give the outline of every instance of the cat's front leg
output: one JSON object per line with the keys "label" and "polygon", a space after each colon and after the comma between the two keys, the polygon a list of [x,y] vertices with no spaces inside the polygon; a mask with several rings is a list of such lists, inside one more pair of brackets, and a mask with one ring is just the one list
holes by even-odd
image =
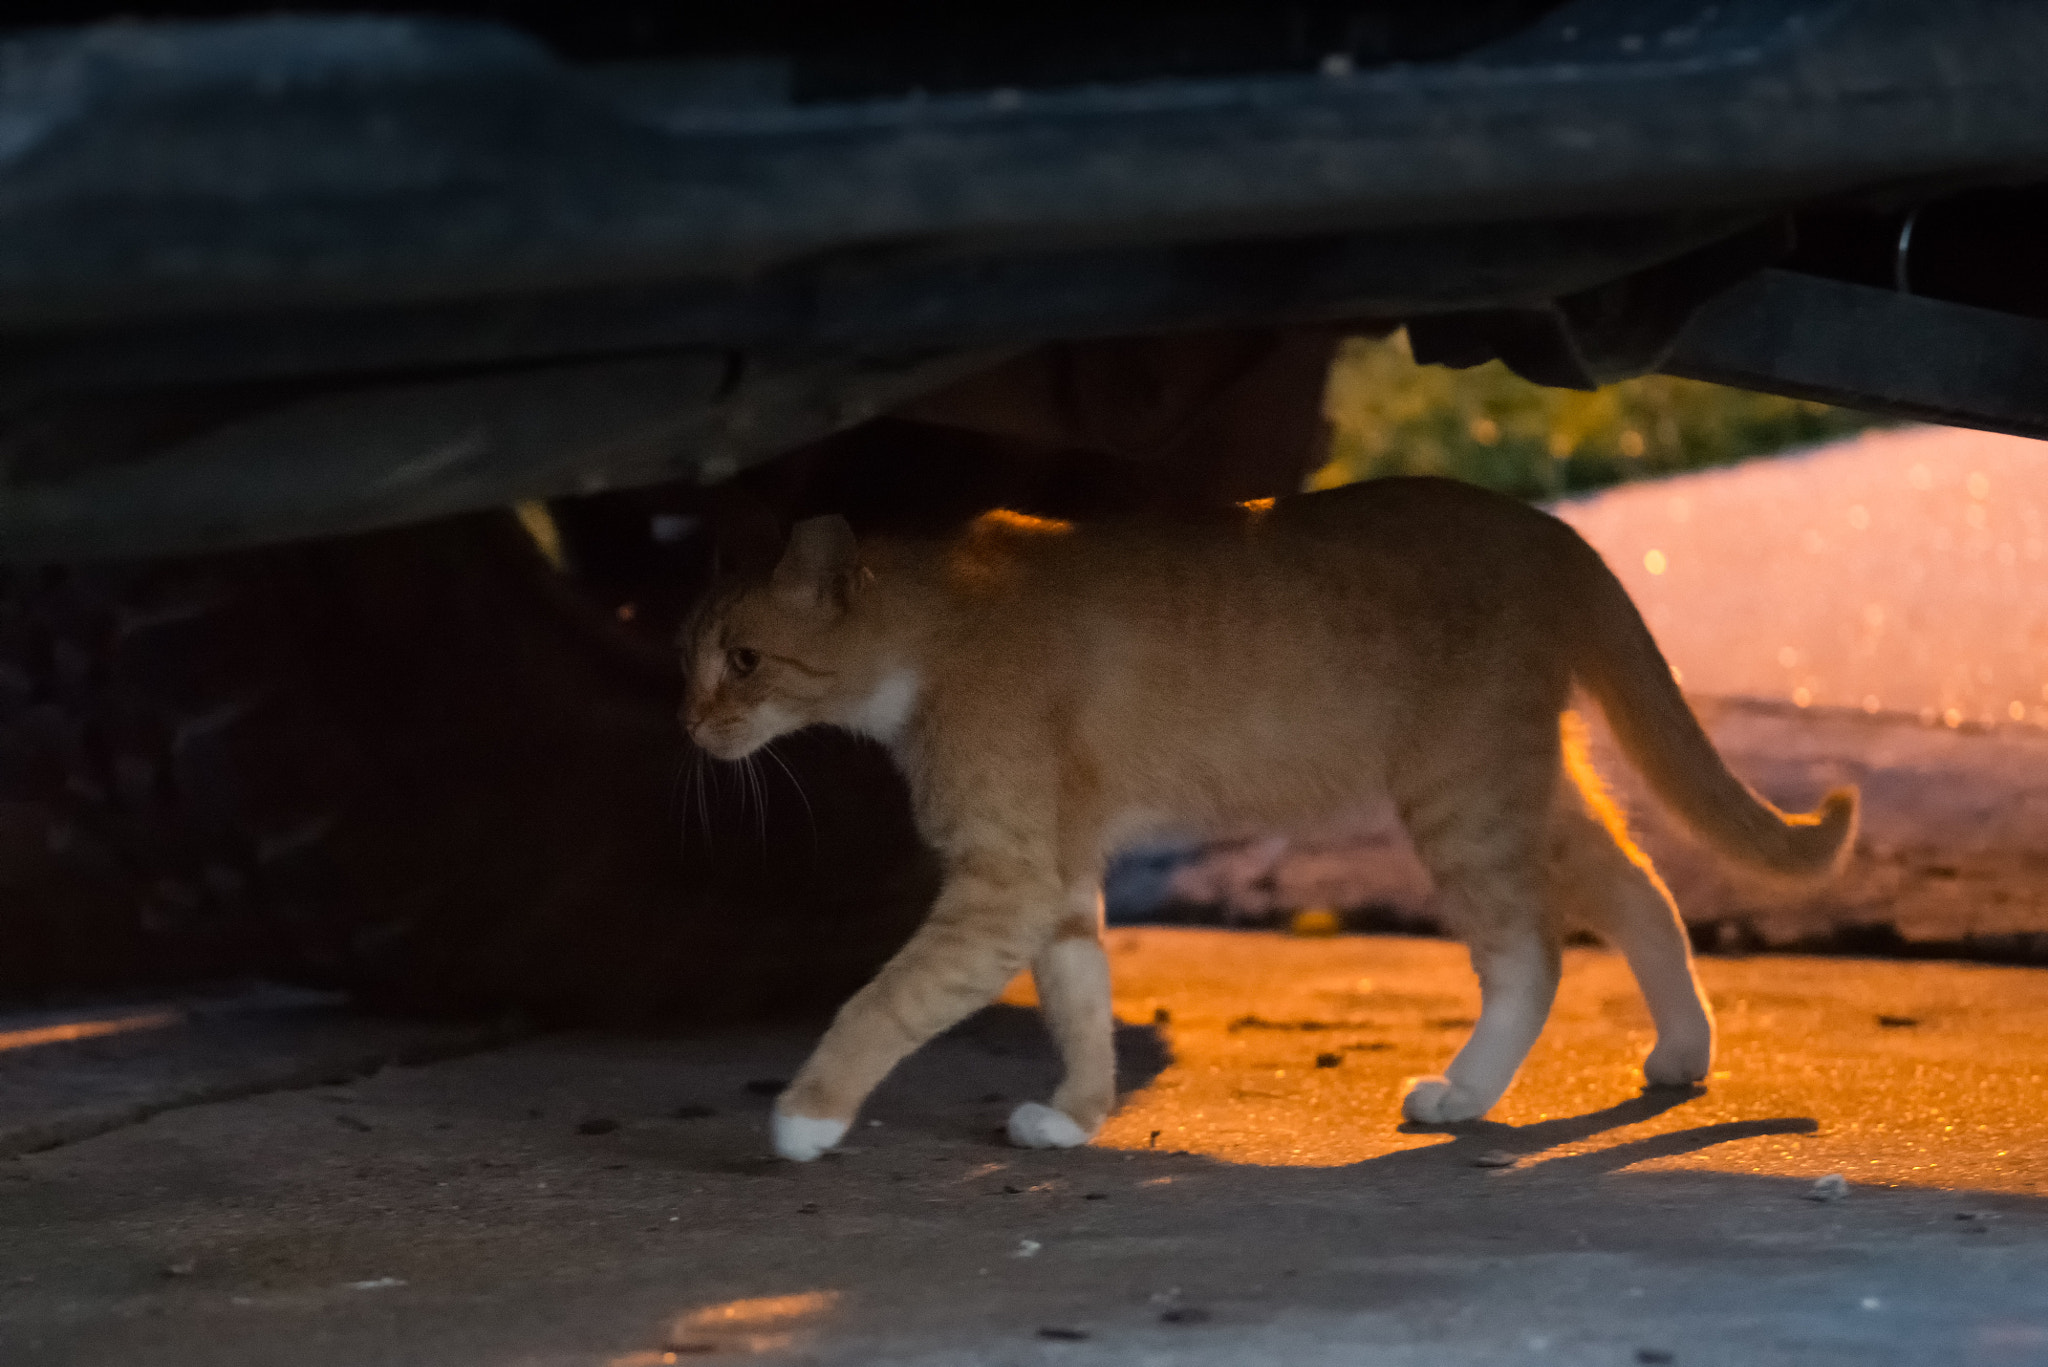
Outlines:
{"label": "cat's front leg", "polygon": [[880,973],[843,1006],[818,1046],[776,1103],[772,1133],[777,1154],[800,1162],[816,1158],[841,1140],[870,1091],[908,1054],[995,998],[1053,934],[1060,902],[1056,889],[1013,860],[985,858],[956,861],[928,920]]}
{"label": "cat's front leg", "polygon": [[1115,1103],[1114,1023],[1109,966],[1102,942],[1102,907],[1100,889],[1092,884],[1069,893],[1069,912],[1050,944],[1034,959],[1032,970],[1043,1015],[1059,1049],[1065,1073],[1049,1105],[1032,1101],[1021,1104],[1009,1118],[1008,1136],[1016,1146],[1032,1148],[1065,1148],[1083,1145],[1097,1133]]}

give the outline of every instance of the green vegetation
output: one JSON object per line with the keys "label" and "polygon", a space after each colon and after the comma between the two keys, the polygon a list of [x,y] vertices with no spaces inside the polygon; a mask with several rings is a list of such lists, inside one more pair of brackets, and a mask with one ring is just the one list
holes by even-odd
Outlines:
{"label": "green vegetation", "polygon": [[1496,361],[1465,371],[1414,363],[1403,332],[1385,340],[1356,339],[1345,344],[1333,371],[1325,405],[1335,428],[1331,462],[1310,481],[1315,489],[1396,473],[1452,476],[1525,498],[1542,499],[1625,481],[1729,463],[1824,441],[1885,422],[1883,418],[1825,405],[1662,376],[1620,382],[1591,393],[1542,387],[1518,378]]}

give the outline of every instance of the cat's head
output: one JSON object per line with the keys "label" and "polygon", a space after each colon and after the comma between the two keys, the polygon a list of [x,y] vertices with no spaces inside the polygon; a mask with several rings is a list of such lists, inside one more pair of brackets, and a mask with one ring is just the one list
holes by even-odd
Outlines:
{"label": "cat's head", "polygon": [[693,743],[718,759],[737,760],[784,734],[818,723],[842,721],[875,686],[871,644],[864,641],[853,619],[870,577],[862,567],[852,529],[843,517],[825,516],[798,523],[771,574],[741,575],[713,590],[685,626],[681,641],[688,684],[680,718]]}

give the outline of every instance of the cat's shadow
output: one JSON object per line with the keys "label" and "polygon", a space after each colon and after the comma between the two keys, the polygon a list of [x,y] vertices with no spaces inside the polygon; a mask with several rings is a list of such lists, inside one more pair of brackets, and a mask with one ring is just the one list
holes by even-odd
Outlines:
{"label": "cat's shadow", "polygon": [[[1062,1071],[1055,1045],[1037,1009],[997,1003],[974,1014],[913,1055],[877,1089],[873,1103],[934,1136],[965,1124],[992,1142],[1000,1142],[999,1123],[1017,1101],[1046,1099],[1059,1083]],[[1127,1092],[1147,1087],[1174,1062],[1171,1051],[1157,1026],[1118,1023],[1113,1034],[1119,1090]],[[976,1106],[999,1108],[978,1113]]]}
{"label": "cat's shadow", "polygon": [[[936,1131],[954,1128],[962,1099],[1005,1108],[1016,1101],[1047,1096],[1060,1077],[1057,1052],[1037,1010],[997,1004],[972,1015],[910,1061],[884,1088],[900,1104],[915,1099],[931,1109],[925,1124]],[[1546,1153],[1649,1121],[1707,1094],[1702,1087],[1660,1087],[1586,1114],[1518,1125],[1482,1120],[1445,1125],[1401,1124],[1403,1134],[1447,1134],[1451,1141],[1388,1153],[1354,1165],[1389,1175],[1467,1167],[1515,1168]],[[1820,1127],[1811,1117],[1772,1117],[1695,1126],[1540,1162],[1545,1177],[1587,1178],[1653,1159],[1678,1156],[1729,1142],[1763,1136],[1812,1134]],[[1115,1033],[1119,1088],[1126,1093],[1149,1087],[1175,1060],[1163,1034],[1155,1025],[1118,1023]],[[990,1145],[1003,1145],[999,1125],[987,1134]]]}
{"label": "cat's shadow", "polygon": [[[1549,1151],[1650,1120],[1708,1094],[1703,1086],[1645,1087],[1638,1096],[1593,1112],[1517,1126],[1483,1119],[1436,1126],[1409,1122],[1398,1127],[1405,1134],[1450,1134],[1451,1143],[1400,1152],[1365,1161],[1359,1167],[1412,1166],[1455,1166],[1510,1167]],[[1736,1140],[1773,1135],[1813,1134],[1820,1126],[1812,1117],[1774,1117],[1690,1127],[1592,1151],[1544,1161],[1542,1167],[1547,1176],[1585,1177],[1610,1172],[1652,1159],[1678,1156]]]}
{"label": "cat's shadow", "polygon": [[[1039,1010],[997,1003],[978,1012],[941,1038],[967,1045],[985,1056],[1040,1064],[1053,1070],[1048,1076],[1057,1081],[1057,1053]],[[1121,1091],[1138,1090],[1151,1084],[1174,1060],[1159,1028],[1149,1024],[1133,1024],[1117,1021],[1114,1033],[1118,1086]]]}

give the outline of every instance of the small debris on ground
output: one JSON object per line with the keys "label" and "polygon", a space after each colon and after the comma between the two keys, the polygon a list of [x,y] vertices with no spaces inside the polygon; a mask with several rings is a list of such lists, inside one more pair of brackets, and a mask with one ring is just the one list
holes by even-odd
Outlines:
{"label": "small debris on ground", "polygon": [[711,1118],[717,1114],[716,1110],[710,1106],[693,1103],[678,1106],[673,1113],[674,1118],[682,1120],[689,1120]]}
{"label": "small debris on ground", "polygon": [[1876,1019],[1879,1026],[1885,1028],[1903,1028],[1916,1026],[1920,1023],[1918,1018],[1905,1016],[1879,1014]]}
{"label": "small debris on ground", "polygon": [[1211,1312],[1201,1307],[1186,1306],[1169,1309],[1161,1314],[1160,1319],[1163,1323],[1188,1325],[1208,1323],[1211,1319]]}
{"label": "small debris on ground", "polygon": [[1635,1359],[1639,1364],[1669,1364],[1675,1362],[1675,1355],[1669,1350],[1646,1348],[1636,1350]]}
{"label": "small debris on ground", "polygon": [[1849,1183],[1842,1173],[1832,1173],[1817,1179],[1805,1195],[1807,1199],[1818,1202],[1832,1202],[1844,1199],[1849,1193]]}
{"label": "small debris on ground", "polygon": [[[1097,1201],[1109,1199],[1107,1193],[1097,1192],[1090,1192],[1083,1195],[1083,1199],[1089,1201]],[[1960,1216],[1957,1218],[1970,1218],[1965,1216]]]}
{"label": "small debris on ground", "polygon": [[1090,1336],[1088,1331],[1071,1327],[1049,1326],[1040,1328],[1036,1333],[1039,1338],[1048,1340],[1077,1342],[1087,1340]]}
{"label": "small debris on ground", "polygon": [[162,1275],[169,1278],[192,1276],[196,1272],[197,1262],[192,1259],[184,1259],[165,1266],[162,1270]]}
{"label": "small debris on ground", "polygon": [[1019,1239],[1018,1245],[1011,1256],[1022,1259],[1034,1257],[1041,1249],[1043,1245],[1038,1241],[1027,1238]]}
{"label": "small debris on ground", "polygon": [[584,1135],[602,1135],[616,1131],[619,1127],[619,1122],[615,1119],[607,1117],[594,1117],[577,1124],[576,1133]]}
{"label": "small debris on ground", "polygon": [[407,1280],[388,1276],[349,1283],[350,1288],[357,1291],[372,1291],[407,1286]]}
{"label": "small debris on ground", "polygon": [[1159,1026],[1170,1024],[1172,1019],[1170,1009],[1163,1007],[1159,1007],[1153,1012],[1152,1024]]}
{"label": "small debris on ground", "polygon": [[1471,1165],[1478,1168],[1493,1169],[1511,1168],[1519,1162],[1519,1156],[1502,1150],[1493,1150],[1480,1154],[1471,1160]]}
{"label": "small debris on ground", "polygon": [[777,1096],[787,1088],[788,1082],[783,1079],[756,1079],[747,1081],[744,1085],[744,1091],[759,1096]]}
{"label": "small debris on ground", "polygon": [[1271,1020],[1255,1015],[1247,1015],[1232,1020],[1227,1027],[1230,1032],[1252,1029],[1285,1031],[1322,1032],[1336,1029],[1369,1028],[1366,1024],[1334,1022],[1309,1019],[1290,1021]]}
{"label": "small debris on ground", "polygon": [[1343,1061],[1342,1054],[1333,1052],[1324,1052],[1317,1055],[1315,1061],[1315,1066],[1320,1069],[1334,1068],[1341,1065]]}
{"label": "small debris on ground", "polygon": [[797,1207],[797,1214],[812,1215],[819,1213],[819,1206],[815,1203],[806,1203]]}

